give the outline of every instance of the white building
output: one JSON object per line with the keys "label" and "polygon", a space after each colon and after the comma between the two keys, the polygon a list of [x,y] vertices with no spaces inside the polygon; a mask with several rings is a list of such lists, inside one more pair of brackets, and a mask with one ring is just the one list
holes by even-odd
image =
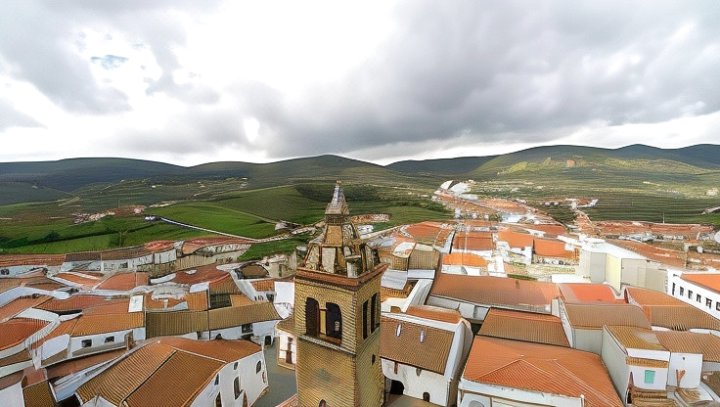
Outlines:
{"label": "white building", "polygon": [[715,318],[720,319],[720,273],[710,273],[671,271],[668,274],[668,284],[667,293],[672,296],[705,312],[711,315]]}
{"label": "white building", "polygon": [[564,347],[480,336],[476,336],[460,382],[457,406],[463,407],[519,406],[608,407],[623,405],[616,393],[600,357],[594,354]]}
{"label": "white building", "polygon": [[457,396],[457,387],[464,361],[470,349],[472,338],[470,324],[460,316],[459,312],[428,306],[410,306],[406,313],[392,313],[384,314],[381,320],[382,334],[380,345],[380,354],[383,374],[386,378],[386,389],[395,394],[403,394],[443,406],[450,405]]}
{"label": "white building", "polygon": [[250,406],[268,389],[265,361],[261,347],[248,341],[200,341],[178,338],[159,338],[133,350],[78,388],[76,394],[82,406],[153,406],[158,405],[221,406]]}

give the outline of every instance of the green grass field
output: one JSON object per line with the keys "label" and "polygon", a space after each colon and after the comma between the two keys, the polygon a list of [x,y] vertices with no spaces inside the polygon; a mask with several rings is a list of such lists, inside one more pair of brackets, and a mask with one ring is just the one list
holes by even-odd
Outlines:
{"label": "green grass field", "polygon": [[153,208],[148,210],[150,213],[188,224],[222,232],[254,238],[261,238],[275,235],[274,223],[254,215],[221,205],[215,202],[185,202],[161,208]]}

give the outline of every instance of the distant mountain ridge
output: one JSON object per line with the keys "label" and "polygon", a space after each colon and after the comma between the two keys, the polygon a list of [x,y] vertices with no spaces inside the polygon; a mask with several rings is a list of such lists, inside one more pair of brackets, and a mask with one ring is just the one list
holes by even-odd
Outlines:
{"label": "distant mountain ridge", "polygon": [[679,163],[675,166],[659,166],[671,172],[676,167],[686,171],[695,167],[712,171],[720,171],[720,145],[704,144],[675,149],[664,149],[641,145],[632,145],[616,149],[610,149],[564,145],[537,147],[507,154],[478,157],[466,157],[426,160],[404,160],[384,166],[344,157],[332,155],[300,158],[260,164],[244,162],[216,162],[187,167],[153,161],[122,158],[77,158],[54,161],[0,163],[0,189],[8,190],[11,182],[16,190],[19,184],[26,184],[35,188],[46,188],[66,193],[74,191],[92,184],[105,183],[116,183],[122,180],[145,179],[180,179],[191,180],[206,177],[247,177],[258,187],[270,186],[307,180],[341,179],[349,174],[362,180],[362,174],[371,174],[376,178],[389,178],[427,176],[439,178],[465,176],[488,177],[507,172],[554,166],[597,164],[616,166],[636,160],[665,160],[661,163]]}

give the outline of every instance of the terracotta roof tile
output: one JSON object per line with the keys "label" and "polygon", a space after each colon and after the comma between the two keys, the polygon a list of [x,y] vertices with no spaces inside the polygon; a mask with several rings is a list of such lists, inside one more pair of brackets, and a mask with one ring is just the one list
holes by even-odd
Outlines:
{"label": "terracotta roof tile", "polygon": [[628,304],[564,304],[568,320],[570,324],[573,328],[586,329],[602,329],[603,326],[609,325],[628,326],[646,328],[650,329],[650,324],[641,308],[637,306]]}
{"label": "terracotta roof tile", "polygon": [[[453,332],[382,316],[381,323],[380,356],[386,359],[437,373],[444,374],[454,335]],[[400,335],[396,334],[400,325]]]}
{"label": "terracotta roof tile", "polygon": [[626,287],[625,291],[628,302],[641,306],[654,305],[686,305],[685,303],[663,292],[636,287]]}
{"label": "terracotta roof tile", "polygon": [[255,280],[251,281],[251,283],[256,290],[259,291],[274,291],[275,289],[275,280],[273,279],[264,279],[260,280]]}
{"label": "terracotta roof tile", "polygon": [[182,335],[193,332],[208,331],[208,322],[209,316],[207,311],[169,311],[167,312],[147,312],[146,317],[146,338],[152,338],[161,336]]}
{"label": "terracotta roof tile", "polygon": [[453,241],[453,250],[476,251],[491,251],[494,247],[494,243],[490,235],[484,236],[481,237],[471,233],[457,233]]}
{"label": "terracotta roof tile", "polygon": [[83,310],[88,308],[109,303],[118,299],[115,298],[96,295],[75,294],[66,299],[61,299],[53,298],[46,302],[36,307],[45,310],[55,312],[65,312],[77,310]]}
{"label": "terracotta roof tile", "polygon": [[434,281],[430,295],[465,301],[477,304],[501,306],[512,308],[529,309],[548,312],[552,299],[559,297],[559,291],[556,285],[551,283],[497,277],[454,275],[443,273],[438,273]]}
{"label": "terracotta roof tile", "polygon": [[686,257],[685,253],[680,251],[656,247],[649,244],[626,240],[609,240],[609,242],[615,245],[629,250],[654,261],[664,264],[679,267],[685,267],[686,263],[685,257]]}
{"label": "terracotta roof tile", "polygon": [[198,340],[176,337],[165,337],[156,339],[158,343],[171,346],[179,350],[218,360],[227,363],[233,362],[262,351],[261,346],[247,340],[216,340],[208,341]]}
{"label": "terracotta roof tile", "polygon": [[521,227],[526,229],[530,229],[536,231],[544,232],[547,235],[554,235],[556,236],[561,235],[567,232],[567,229],[563,225],[557,224],[533,224],[531,225],[518,225]]}
{"label": "terracotta roof tile", "polygon": [[97,376],[88,381],[77,389],[76,393],[83,403],[99,395],[115,405],[119,405],[155,372],[176,350],[170,346],[158,344],[144,346],[131,353]]}
{"label": "terracotta roof tile", "polygon": [[57,255],[45,254],[30,254],[26,255],[0,255],[0,267],[19,266],[25,265],[28,266],[59,266],[64,262],[65,256],[64,254]]}
{"label": "terracotta roof tile", "polygon": [[96,289],[120,291],[127,291],[139,286],[145,286],[149,284],[149,277],[148,273],[142,272],[123,272],[121,273],[116,273],[110,276],[97,286]]}
{"label": "terracotta roof tile", "polygon": [[528,233],[514,231],[505,229],[498,232],[498,241],[503,241],[508,243],[511,248],[520,248],[520,249],[533,246],[534,237]]}
{"label": "terracotta roof tile", "polygon": [[688,304],[681,305],[654,305],[645,307],[652,325],[680,331],[685,331],[691,329],[710,329],[720,331],[720,321],[708,314]]}
{"label": "terracotta roof tile", "polygon": [[406,314],[428,319],[455,324],[463,320],[462,316],[458,311],[434,306],[424,305],[412,305],[407,308]]}
{"label": "terracotta roof tile", "polygon": [[614,289],[610,285],[604,284],[580,283],[564,283],[559,285],[559,289],[563,298],[566,303],[624,303],[624,300],[616,297]]}
{"label": "terracotta roof tile", "polygon": [[559,240],[535,238],[534,241],[534,253],[539,256],[545,257],[564,258],[572,259],[577,257],[575,251],[569,251],[565,249],[565,242]]}
{"label": "terracotta roof tile", "polygon": [[118,349],[112,351],[95,354],[88,356],[69,360],[58,363],[46,368],[49,380],[69,375],[83,370],[118,358],[124,355],[126,351],[125,349]]}
{"label": "terracotta roof tile", "polygon": [[720,273],[684,273],[681,275],[681,279],[704,287],[717,293],[720,293]]}
{"label": "terracotta roof tile", "polygon": [[231,276],[228,273],[217,269],[217,265],[213,263],[213,264],[206,265],[185,270],[177,271],[175,277],[172,281],[179,284],[186,284],[191,285],[206,282],[215,282]]}
{"label": "terracotta roof tile", "polygon": [[[224,366],[223,362],[185,352],[175,352],[141,385],[130,394],[125,401],[128,407],[162,406],[189,406],[197,395],[210,381],[214,379],[217,372]],[[168,391],[168,387],[172,387],[173,391]]]}
{"label": "terracotta roof tile", "polygon": [[126,330],[143,327],[144,325],[144,314],[141,312],[132,312],[134,313],[114,314],[98,314],[84,315],[79,318],[77,323],[74,327],[71,336],[76,337],[106,333],[116,332]]}
{"label": "terracotta roof tile", "polygon": [[30,353],[26,350],[23,350],[19,352],[5,357],[0,359],[0,367],[10,366],[19,363],[30,361],[31,357]]}
{"label": "terracotta roof tile", "polygon": [[589,407],[622,406],[600,357],[592,353],[556,346],[476,336],[463,375],[465,379],[480,383],[578,397],[585,395],[585,405]]}
{"label": "terracotta roof tile", "polygon": [[22,286],[48,290],[49,291],[65,286],[61,284],[49,279],[43,275],[34,275],[32,276],[28,276],[13,278],[0,278],[0,292],[5,292],[14,288]]}
{"label": "terracotta roof tile", "polygon": [[57,406],[56,400],[54,399],[53,392],[47,380],[42,381],[23,388],[23,397],[26,406],[39,407],[53,407]]}
{"label": "terracotta roof tile", "polygon": [[570,346],[562,326],[561,320],[557,317],[550,315],[541,314],[492,308],[488,313],[484,320],[479,333],[481,335],[504,339],[508,339],[568,347]]}
{"label": "terracotta roof tile", "polygon": [[192,311],[205,310],[209,309],[209,300],[208,291],[200,291],[193,293],[189,293],[185,295],[184,299],[187,303],[188,309]]}
{"label": "terracotta roof tile", "polygon": [[70,272],[62,272],[54,275],[54,278],[60,279],[79,286],[90,289],[94,287],[101,282],[101,278],[88,275],[89,274]]}
{"label": "terracotta roof tile", "polygon": [[0,323],[7,320],[30,308],[36,307],[52,298],[48,296],[28,296],[26,297],[19,297],[0,307]]}
{"label": "terracotta roof tile", "polygon": [[478,255],[470,253],[458,252],[450,254],[444,254],[442,260],[444,265],[463,265],[473,267],[487,267],[488,261],[482,257]]}
{"label": "terracotta roof tile", "polygon": [[214,309],[209,310],[209,330],[222,329],[241,326],[246,324],[281,319],[272,303],[266,302],[255,302],[251,304],[238,307],[230,307]]}
{"label": "terracotta roof tile", "polygon": [[100,314],[120,314],[128,312],[129,308],[130,298],[119,298],[117,299],[113,299],[106,302],[102,303],[92,306],[86,308],[82,310],[83,315]]}
{"label": "terracotta roof tile", "polygon": [[0,324],[0,349],[6,349],[16,345],[22,342],[41,329],[48,325],[48,322],[39,320],[22,318],[15,318]]}
{"label": "terracotta roof tile", "polygon": [[707,362],[720,362],[720,337],[706,333],[681,332],[673,331],[656,331],[655,334],[662,345],[668,350],[672,352],[703,354],[703,360]]}
{"label": "terracotta roof tile", "polygon": [[649,329],[627,326],[608,326],[606,329],[610,332],[623,347],[626,348],[649,350],[666,350],[662,345],[656,336],[656,332]]}
{"label": "terracotta roof tile", "polygon": [[294,313],[293,313],[288,316],[288,317],[281,321],[276,325],[276,329],[281,330],[288,333],[294,334],[295,330],[295,320]]}
{"label": "terracotta roof tile", "polygon": [[625,361],[628,365],[644,367],[659,368],[668,368],[670,362],[661,360],[649,359],[637,357],[626,357]]}
{"label": "terracotta roof tile", "polygon": [[38,341],[33,344],[31,348],[35,349],[39,347],[47,341],[54,338],[65,334],[70,335],[74,327],[78,320],[78,318],[74,318],[62,322],[57,326],[48,334]]}

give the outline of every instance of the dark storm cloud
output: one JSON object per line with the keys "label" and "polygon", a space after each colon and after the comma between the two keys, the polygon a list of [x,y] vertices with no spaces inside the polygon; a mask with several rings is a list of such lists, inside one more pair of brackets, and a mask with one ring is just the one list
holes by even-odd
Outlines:
{"label": "dark storm cloud", "polygon": [[262,121],[267,149],[278,155],[299,155],[326,152],[345,153],[379,144],[428,141],[462,137],[465,143],[494,142],[514,133],[514,142],[535,142],[551,140],[568,134],[559,132],[594,120],[617,124],[666,121],[687,114],[704,114],[720,110],[720,23],[720,13],[716,2],[637,2],[630,7],[624,2],[478,2],[474,1],[412,2],[402,3],[395,12],[395,31],[374,57],[341,82],[308,91],[305,104],[290,106],[282,95],[250,85],[242,91],[246,109]]}

